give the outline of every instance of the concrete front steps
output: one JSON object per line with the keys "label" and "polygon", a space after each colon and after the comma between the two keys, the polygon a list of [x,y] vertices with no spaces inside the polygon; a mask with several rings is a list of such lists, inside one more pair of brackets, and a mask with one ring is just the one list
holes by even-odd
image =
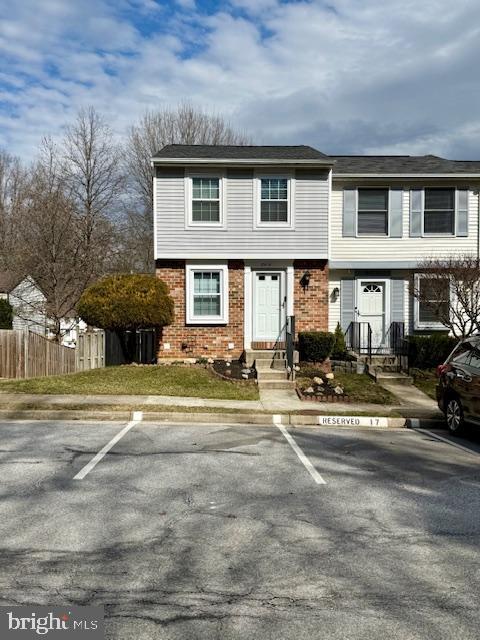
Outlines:
{"label": "concrete front steps", "polygon": [[281,350],[277,351],[269,350],[250,350],[246,353],[247,359],[247,366],[254,366],[257,373],[257,381],[260,388],[265,389],[294,390],[294,381],[288,379],[288,374],[286,366],[285,352]]}
{"label": "concrete front steps", "polygon": [[380,384],[386,383],[410,385],[413,384],[413,378],[402,372],[398,358],[394,355],[372,355],[371,360],[364,356],[360,356],[357,360],[364,362],[367,374]]}

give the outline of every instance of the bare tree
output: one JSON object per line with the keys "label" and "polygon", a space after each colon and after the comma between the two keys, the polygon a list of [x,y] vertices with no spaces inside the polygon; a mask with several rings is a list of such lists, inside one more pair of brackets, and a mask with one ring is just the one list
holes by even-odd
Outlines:
{"label": "bare tree", "polygon": [[125,149],[125,164],[131,192],[131,204],[127,211],[125,222],[126,232],[125,238],[132,240],[133,248],[127,253],[139,255],[140,261],[133,267],[148,272],[153,269],[152,214],[153,188],[151,158],[166,144],[209,144],[213,145],[232,144],[249,144],[249,139],[245,134],[234,130],[222,116],[209,114],[185,102],[176,108],[146,112],[136,125],[131,127]]}
{"label": "bare tree", "polygon": [[465,255],[427,260],[420,265],[420,276],[413,284],[413,294],[428,317],[441,323],[457,338],[463,338],[480,331],[480,261],[476,257],[469,255]]}
{"label": "bare tree", "polygon": [[15,252],[18,244],[18,235],[20,228],[18,223],[21,211],[25,204],[27,196],[28,173],[22,166],[18,158],[9,154],[5,151],[0,150],[0,269],[6,269],[11,266],[12,256]]}
{"label": "bare tree", "polygon": [[121,149],[113,139],[111,129],[94,108],[80,110],[74,123],[67,130],[64,144],[63,173],[76,209],[77,217],[77,227],[85,254],[89,256],[92,267],[92,273],[102,273],[112,248],[113,232],[113,222],[119,215],[122,205],[121,196],[123,184],[123,176],[121,170]]}

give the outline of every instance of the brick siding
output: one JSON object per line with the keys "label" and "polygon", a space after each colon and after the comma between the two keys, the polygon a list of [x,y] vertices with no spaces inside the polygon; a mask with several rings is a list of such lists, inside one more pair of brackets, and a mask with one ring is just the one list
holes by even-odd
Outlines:
{"label": "brick siding", "polygon": [[[156,273],[169,287],[175,306],[175,316],[173,324],[164,328],[160,338],[158,358],[216,357],[221,358],[227,357],[238,358],[243,353],[244,327],[244,263],[240,260],[228,260],[229,278],[229,325],[187,325],[185,321],[186,315],[186,305],[185,260],[157,260],[156,267]],[[170,349],[164,350],[164,343],[170,344]],[[234,343],[234,349],[228,349],[228,343]]]}
{"label": "brick siding", "polygon": [[[312,330],[328,331],[328,264],[326,260],[294,260],[294,310],[296,326],[296,332]],[[308,270],[311,275],[309,287],[304,289],[300,283],[303,275]]]}

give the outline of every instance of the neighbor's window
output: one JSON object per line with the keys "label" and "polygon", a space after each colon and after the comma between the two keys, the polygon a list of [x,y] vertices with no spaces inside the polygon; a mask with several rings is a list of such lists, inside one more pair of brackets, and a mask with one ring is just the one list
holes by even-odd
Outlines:
{"label": "neighbor's window", "polygon": [[220,223],[220,179],[207,177],[192,177],[192,222],[197,223]]}
{"label": "neighbor's window", "polygon": [[455,189],[449,188],[425,188],[424,221],[424,234],[454,234],[455,214]]}
{"label": "neighbor's window", "polygon": [[388,235],[388,189],[371,189],[363,188],[358,190],[358,215],[357,230],[359,235]]}
{"label": "neighbor's window", "polygon": [[288,223],[288,178],[261,178],[261,200],[260,223]]}
{"label": "neighbor's window", "polygon": [[431,279],[427,277],[419,277],[417,280],[417,287],[419,294],[417,316],[417,324],[419,328],[426,327],[437,326],[444,327],[438,317],[448,313],[450,302],[450,290],[449,283],[446,279],[440,288],[437,281],[435,284],[435,291],[440,293],[440,297],[433,297],[432,292]]}
{"label": "neighbor's window", "polygon": [[227,271],[226,267],[222,266],[218,268],[198,268],[189,266],[187,270],[187,322],[200,323],[225,323],[227,319]]}

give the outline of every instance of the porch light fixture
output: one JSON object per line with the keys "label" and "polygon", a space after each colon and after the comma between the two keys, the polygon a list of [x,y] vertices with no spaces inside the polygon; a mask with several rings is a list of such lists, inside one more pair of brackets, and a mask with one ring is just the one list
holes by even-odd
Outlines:
{"label": "porch light fixture", "polygon": [[332,291],[331,296],[333,302],[334,302],[338,299],[340,292],[340,291],[339,287],[335,287]]}
{"label": "porch light fixture", "polygon": [[300,280],[300,283],[304,291],[308,289],[309,287],[310,282],[311,278],[311,273],[308,271],[306,271]]}

